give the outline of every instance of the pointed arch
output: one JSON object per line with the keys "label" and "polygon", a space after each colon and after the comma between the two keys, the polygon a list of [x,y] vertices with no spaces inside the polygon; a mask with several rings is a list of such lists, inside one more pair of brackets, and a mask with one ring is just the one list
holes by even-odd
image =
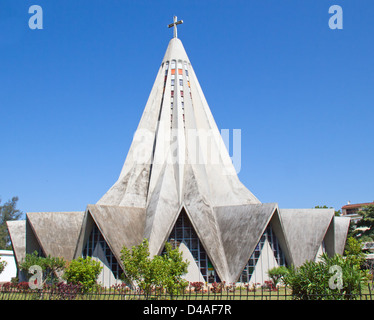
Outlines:
{"label": "pointed arch", "polygon": [[173,244],[178,247],[182,244],[188,249],[200,271],[200,272],[203,277],[205,282],[211,283],[220,281],[218,274],[203,244],[200,240],[198,235],[184,207],[182,207],[179,215],[168,237],[167,242],[171,242]]}
{"label": "pointed arch", "polygon": [[250,283],[262,283],[268,278],[267,274],[267,270],[274,267],[286,265],[286,259],[277,237],[274,232],[271,223],[269,223],[262,235],[248,261],[241,273],[238,280],[239,282]]}
{"label": "pointed arch", "polygon": [[97,280],[107,287],[117,283],[121,279],[123,274],[123,270],[119,262],[116,257],[113,253],[109,246],[95,222],[94,221],[91,230],[84,245],[82,253],[82,258],[91,257],[94,259],[101,262],[103,268]]}

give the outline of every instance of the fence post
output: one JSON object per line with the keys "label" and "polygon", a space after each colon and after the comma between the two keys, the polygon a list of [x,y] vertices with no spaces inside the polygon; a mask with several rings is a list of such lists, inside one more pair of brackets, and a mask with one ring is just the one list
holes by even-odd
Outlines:
{"label": "fence post", "polygon": [[369,292],[370,300],[372,300],[372,295],[371,290],[370,283],[368,283],[368,288]]}
{"label": "fence post", "polygon": [[279,300],[279,293],[280,287],[279,285],[278,289],[276,285],[277,291],[277,300]]}

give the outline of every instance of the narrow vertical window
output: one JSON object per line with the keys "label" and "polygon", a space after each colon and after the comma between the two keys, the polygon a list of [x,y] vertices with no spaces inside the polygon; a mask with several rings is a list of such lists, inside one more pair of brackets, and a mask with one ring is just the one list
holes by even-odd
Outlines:
{"label": "narrow vertical window", "polygon": [[169,66],[169,62],[166,62],[165,67],[165,75],[167,75]]}
{"label": "narrow vertical window", "polygon": [[176,63],[174,59],[171,63],[171,74],[174,75],[175,73]]}

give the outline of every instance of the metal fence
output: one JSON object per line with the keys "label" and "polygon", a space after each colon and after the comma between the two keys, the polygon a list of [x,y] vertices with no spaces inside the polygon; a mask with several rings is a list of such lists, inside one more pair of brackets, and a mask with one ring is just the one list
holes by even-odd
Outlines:
{"label": "metal fence", "polygon": [[132,290],[125,286],[120,286],[108,288],[96,288],[87,292],[83,292],[81,287],[47,287],[41,290],[31,289],[25,286],[11,285],[2,286],[0,290],[0,300],[374,300],[373,288],[368,283],[367,287],[360,289],[358,293],[349,295],[336,294],[322,295],[311,295],[299,296],[293,295],[291,290],[287,287],[271,288],[264,287],[253,289],[248,286],[217,288],[212,287],[197,289],[193,287],[189,287],[179,292],[169,293],[163,289],[159,289],[153,290],[147,294],[140,290]]}

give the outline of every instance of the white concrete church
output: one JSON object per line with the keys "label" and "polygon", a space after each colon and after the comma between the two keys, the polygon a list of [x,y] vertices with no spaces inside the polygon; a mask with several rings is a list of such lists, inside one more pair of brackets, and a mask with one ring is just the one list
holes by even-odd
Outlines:
{"label": "white concrete church", "polygon": [[183,23],[174,17],[174,23],[168,26],[174,28],[174,36],[169,42],[128,154],[118,179],[96,204],[89,204],[85,211],[71,212],[30,212],[26,214],[26,220],[7,222],[17,263],[36,250],[43,256],[59,256],[69,260],[82,256],[91,256],[101,261],[104,267],[99,279],[103,285],[110,286],[118,281],[123,271],[120,259],[120,252],[123,246],[129,247],[140,244],[144,238],[148,239],[152,256],[161,254],[166,241],[172,241],[180,246],[185,258],[190,261],[187,280],[211,283],[215,281],[261,283],[267,279],[267,269],[280,265],[300,265],[307,260],[316,260],[323,251],[328,254],[343,253],[350,219],[334,216],[334,209],[280,209],[276,203],[262,203],[240,182],[190,61],[181,41],[177,36],[177,25]]}

